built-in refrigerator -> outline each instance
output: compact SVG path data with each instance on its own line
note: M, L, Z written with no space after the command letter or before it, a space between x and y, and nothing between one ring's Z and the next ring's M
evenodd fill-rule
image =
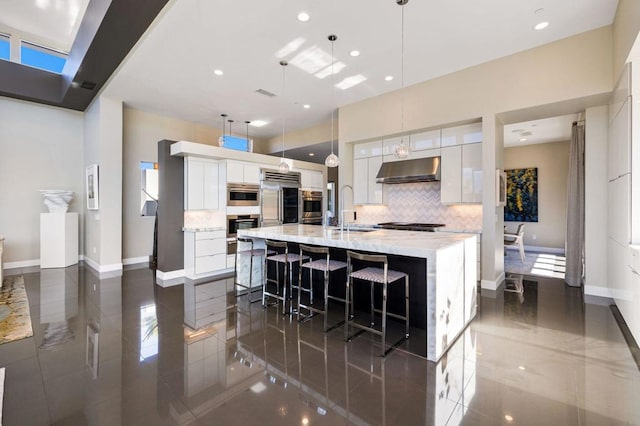
M301 174L297 172L282 173L275 170L263 169L261 171L260 195L261 213L260 227L274 226L291 223L298 223L299 215L299 191L301 184Z

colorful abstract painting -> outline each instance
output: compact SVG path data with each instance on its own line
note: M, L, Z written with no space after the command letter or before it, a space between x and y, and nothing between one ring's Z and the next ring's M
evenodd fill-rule
M522 169L505 170L507 177L507 196L506 205L504 211L504 221L517 222L538 222L538 183L537 168L526 168Z

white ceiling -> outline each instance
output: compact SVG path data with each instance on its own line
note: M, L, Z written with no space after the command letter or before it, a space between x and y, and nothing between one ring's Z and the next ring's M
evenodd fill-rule
M579 120L579 114L571 114L561 116L512 124L504 126L504 147L514 147L526 145L553 142L569 141L571 137L572 122Z
M267 138L282 132L282 67L278 64L281 59L289 60L285 78L284 114L287 132L328 121L333 105L340 106L400 88L401 7L393 0L313 0L171 0L107 85L103 94L123 100L128 106L221 128L220 114L225 113L237 122L260 119L270 123L263 127L250 129L252 137ZM483 0L411 0L405 7L405 54L404 79L407 86L612 23L618 0ZM60 50L69 50L79 23L70 17L83 14L88 0L0 0L0 28L9 27L56 41ZM326 37L335 33L335 69L345 65L334 77L336 85L349 77L360 76L366 80L347 90L335 89L332 102L330 77L321 79L295 65L295 59L317 57L327 65L331 62L331 45ZM541 21L550 21L549 28L535 32L531 27ZM312 16L307 23L299 22L296 17L301 10ZM278 95L272 98L256 94L258 88ZM354 48L362 53L357 58L348 55ZM213 69L223 69L224 76L214 76ZM390 83L384 80L386 74L396 77Z
M0 0L0 32L19 35L22 39L64 52L69 52L74 41L79 27L86 10L89 0Z

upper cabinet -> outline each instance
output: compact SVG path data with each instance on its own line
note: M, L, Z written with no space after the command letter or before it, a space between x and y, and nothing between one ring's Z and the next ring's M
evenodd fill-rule
M482 123L474 123L470 124L446 128L441 129L441 147L469 144L482 142L483 137L482 130Z
M608 161L608 180L612 181L630 172L631 168L631 108L629 98L626 98L621 104L617 112L612 118L609 128Z
M185 210L215 210L220 208L219 195L220 188L219 169L219 163L216 161L197 158L186 157L185 160Z
M442 148L441 153L441 203L446 204L477 203L482 203L482 143L474 143L476 144L459 145Z
M260 184L260 166L254 163L247 163L229 160L227 160L227 182L233 183Z
M366 204L383 204L383 197L382 184L376 183L376 177L382 163L382 150L383 146L382 141L376 141L360 144L355 144L354 149L353 176L353 203L357 205Z
M301 187L307 189L311 189L324 190L324 181L322 172L318 171L308 170L302 170L302 169L298 171L301 173Z

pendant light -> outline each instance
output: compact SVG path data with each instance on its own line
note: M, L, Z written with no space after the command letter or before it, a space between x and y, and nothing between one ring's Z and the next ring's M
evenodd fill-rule
M335 108L334 99L334 64L335 60L334 55L334 42L338 39L336 35L333 34L328 36L328 39L331 43L331 54L332 58L331 67L331 109L332 107L331 116L331 154L325 158L325 165L330 168L339 166L340 162L339 157L335 154L333 150L334 140L334 112Z
M227 121L229 124L229 134L231 140L232 134L232 123L235 121L231 119L228 119Z
M396 0L396 2L401 8L401 78L401 135L400 144L395 148L394 155L396 158L403 159L408 157L410 149L408 145L404 143L404 139L405 135L402 134L404 131L404 10L403 6L407 4L409 0Z
M219 145L220 147L224 147L225 138L225 134L226 120L227 114L221 114L222 120L222 128L223 132L221 137L219 139Z
M279 63L282 67L282 129L282 159L279 165L278 170L282 173L289 173L289 166L285 160L285 68L289 63L286 61L280 61Z
M251 151L250 147L249 136L249 127L250 121L244 121L244 122L246 125L246 135L247 147L247 151L249 152Z

